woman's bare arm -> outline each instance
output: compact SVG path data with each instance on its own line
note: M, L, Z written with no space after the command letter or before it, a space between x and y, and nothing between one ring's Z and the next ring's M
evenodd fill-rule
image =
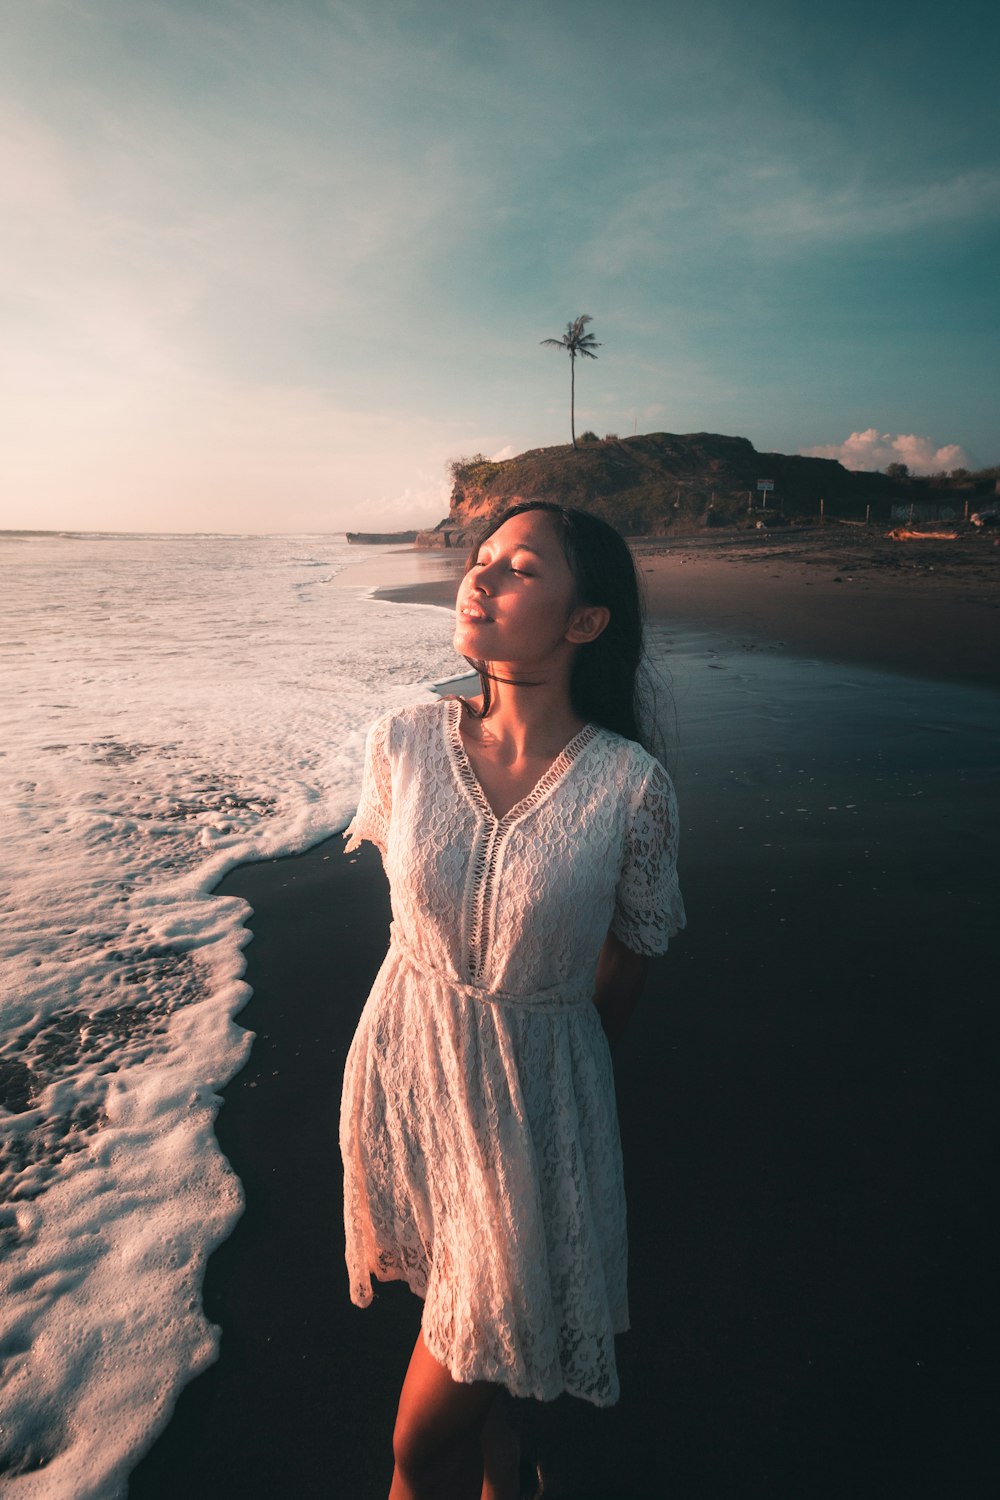
M609 931L600 953L596 977L594 1001L609 1043L614 1046L623 1033L636 1005L648 971L649 961L647 957L635 953Z

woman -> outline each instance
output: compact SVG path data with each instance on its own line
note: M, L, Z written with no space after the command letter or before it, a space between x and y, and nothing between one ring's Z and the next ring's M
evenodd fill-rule
M676 879L677 816L671 785L661 766L639 743L635 680L642 656L641 612L632 554L614 529L586 513L530 502L499 515L472 554L457 596L455 646L480 671L481 697L415 705L377 720L369 735L364 782L348 848L367 838L380 846L392 889L391 945L360 1022L346 1066L341 1120L348 1264L354 1302L371 1302L371 1279L404 1279L424 1301L421 1331L402 1388L394 1436L395 1469L389 1500L517 1496L516 1444L504 1419L501 1392L550 1400L564 1390L603 1406L618 1399L613 1336L627 1327L625 1203L609 1047L635 1006L648 961L685 922Z

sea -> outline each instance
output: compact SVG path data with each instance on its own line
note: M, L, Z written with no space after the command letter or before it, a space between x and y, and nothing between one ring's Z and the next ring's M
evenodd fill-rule
M212 894L221 877L239 863L296 852L343 828L356 805L367 726L379 710L419 699L462 667L451 648L448 610L381 601L351 574L381 549L349 546L343 536L0 534L0 1492L24 1500L102 1499L125 1494L128 1471L164 1424L182 1386L216 1356L220 1334L201 1313L200 1290L206 1259L242 1213L242 1187L218 1149L213 1127L221 1087L242 1067L253 1039L234 1019L245 1002L246 903Z

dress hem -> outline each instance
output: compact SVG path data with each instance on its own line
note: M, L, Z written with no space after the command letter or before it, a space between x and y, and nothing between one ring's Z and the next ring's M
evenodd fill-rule
M461 1367L422 1325L421 1330L427 1350L458 1384L470 1384L481 1381L504 1388L516 1399L533 1399L543 1402L552 1401L565 1394L603 1409L613 1407L620 1399L620 1387L616 1381L614 1394L604 1398L580 1390L564 1380L532 1385L528 1382L495 1378ZM357 1297L352 1286L351 1302L361 1308L369 1307L374 1299L373 1282L380 1285L395 1282L404 1282L410 1291L422 1301L426 1303L426 1290L417 1289L402 1269L382 1276L369 1269L368 1274L369 1290L367 1299ZM612 1331L615 1337L631 1330L627 1318L620 1326L616 1325Z
M529 1383L508 1379L501 1379L462 1370L448 1356L447 1352L435 1346L435 1340L421 1324L421 1329L427 1349L434 1359L447 1370L452 1379L461 1384L470 1384L481 1381L503 1388L516 1399L533 1399L542 1402L550 1402L565 1394L602 1409L610 1408L620 1401L620 1387L616 1377L613 1393L603 1398L575 1388L564 1380L555 1381L533 1386ZM623 1328L614 1330L615 1334L628 1331L628 1324Z

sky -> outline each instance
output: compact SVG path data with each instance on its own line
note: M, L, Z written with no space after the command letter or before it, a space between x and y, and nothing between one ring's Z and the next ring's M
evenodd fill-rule
M1000 327L1000 14L992 0L808 3L796 0L299 0L0 0L0 527L156 531L289 532L431 525L447 512L447 460L479 452L497 456L569 441L569 359L540 342L588 312L599 358L577 362L577 432L717 432L747 437L762 451L818 453L864 468L905 460L915 472L1000 463L997 338Z

